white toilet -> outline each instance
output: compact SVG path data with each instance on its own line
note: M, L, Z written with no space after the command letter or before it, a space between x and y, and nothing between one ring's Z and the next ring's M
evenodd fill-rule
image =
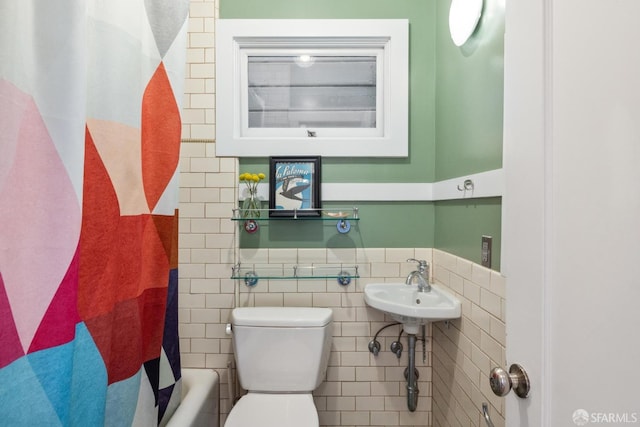
M318 427L320 423L311 392L323 381L328 363L332 336L332 310L325 308L264 307L235 308L232 313L232 323L233 343L239 378L242 387L248 391L233 407L225 423L225 427Z

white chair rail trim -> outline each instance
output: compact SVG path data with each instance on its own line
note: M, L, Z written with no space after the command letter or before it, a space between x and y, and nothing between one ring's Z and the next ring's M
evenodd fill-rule
M432 183L323 183L321 189L321 197L323 201L342 201L346 202L365 201L435 201L495 197L503 196L504 187L503 168L459 177ZM268 184L263 183L258 185L258 195L264 200L268 200ZM464 185L469 179L472 183L472 189Z

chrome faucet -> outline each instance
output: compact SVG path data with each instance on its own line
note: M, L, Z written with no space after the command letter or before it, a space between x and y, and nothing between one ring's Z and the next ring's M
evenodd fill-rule
M419 260L411 258L406 261L409 262L418 262L418 270L413 271L407 276L406 281L406 285L411 285L414 281L417 281L418 291L421 292L431 292L431 286L429 282L429 265L426 260Z

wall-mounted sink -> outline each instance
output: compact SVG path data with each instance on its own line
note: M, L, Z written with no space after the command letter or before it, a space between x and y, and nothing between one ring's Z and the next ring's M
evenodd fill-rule
M397 321L403 323L405 332L409 334L414 334L418 332L418 327L429 322L459 318L461 314L461 303L456 297L437 286L431 285L431 292L418 292L417 286L409 286L403 283L373 283L365 286L365 302L370 306L388 314Z

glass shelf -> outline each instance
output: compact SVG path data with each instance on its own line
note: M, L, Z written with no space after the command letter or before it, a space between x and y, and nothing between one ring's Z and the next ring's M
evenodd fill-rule
M309 279L336 279L342 285L347 285L355 278L359 278L358 265L327 264L317 265L296 265L282 266L260 265L246 265L236 264L233 268L231 279L236 279L243 280L247 286L255 286L259 279L271 280L294 279L292 280Z
M291 216L270 216L271 211L282 215L282 210L276 209L258 209L253 212L258 212L259 216L256 214L246 216L242 208L238 208L233 209L233 214L231 219L234 221L244 221L248 220L261 221L296 220L335 221L345 220L356 221L360 220L357 206L347 208L308 209L293 210ZM317 211L321 215L315 215ZM313 215L308 215L311 211Z

